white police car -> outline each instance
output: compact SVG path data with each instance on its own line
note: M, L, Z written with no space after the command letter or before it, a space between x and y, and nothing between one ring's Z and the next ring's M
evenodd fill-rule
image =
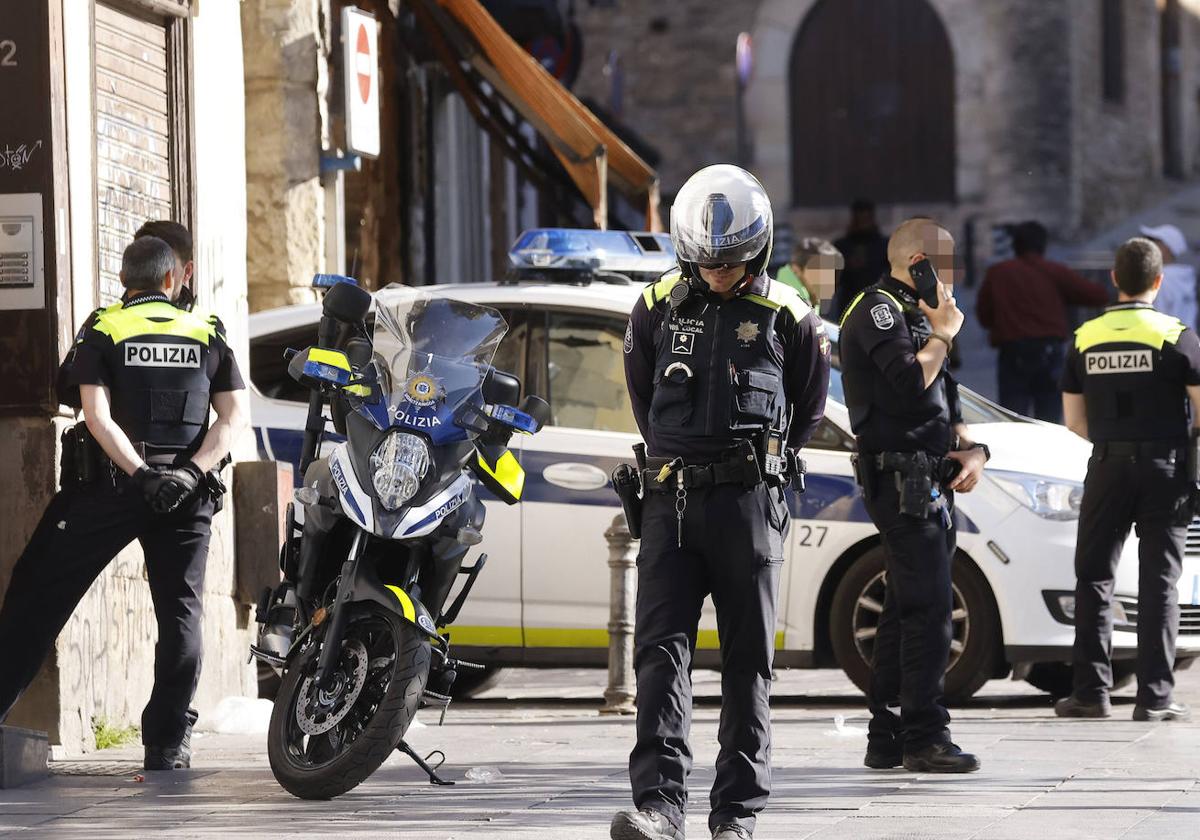
M513 440L528 477L521 505L489 504L483 545L490 563L450 634L460 656L495 667L603 665L607 659L609 576L604 532L620 508L607 477L616 463L632 460L631 446L639 440L624 382L622 344L628 314L646 282L672 264L669 240L661 234L553 230L528 232L514 246L515 275L509 282L431 287L449 296L498 308L511 326L493 363L520 376L524 390L548 399L553 419L539 435ZM957 497L958 553L954 571L953 641L946 696L961 701L991 679L1013 674L1057 695L1069 692L1074 579L1073 558L1081 484L1091 446L1062 427L1020 418L963 387L963 413L975 439L988 442L993 457L976 491ZM793 519L781 583L776 663L781 667L841 667L863 688L884 592L883 553L852 476L850 458L853 448L839 371L833 370L825 418L805 453L809 470L806 494L789 498ZM314 303L261 312L250 317L252 416L262 457L297 462L308 393L287 376L282 351L312 345L320 308ZM1137 540L1130 538L1117 574L1114 645L1118 680L1132 676L1137 616ZM1200 521L1192 525L1179 589L1182 614L1178 647L1181 665L1200 654ZM698 641L697 665L717 665L715 615L707 604Z

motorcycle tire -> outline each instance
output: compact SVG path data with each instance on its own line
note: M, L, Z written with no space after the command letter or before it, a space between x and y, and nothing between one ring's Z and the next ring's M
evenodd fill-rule
M429 642L417 629L396 614L374 604L352 604L343 642L343 657L358 633L372 626L390 633L395 657L387 666L391 674L374 709L348 744L333 748L334 754L327 760L313 765L305 762L299 753L296 728L302 729L298 705L314 671L321 646L314 642L298 653L285 672L275 702L268 730L268 757L273 774L282 787L298 798L310 800L328 800L353 789L379 768L397 746L414 720L428 676L431 655ZM340 721L358 709L367 676ZM375 662L378 653L373 650L366 656ZM327 734L308 736L311 741Z

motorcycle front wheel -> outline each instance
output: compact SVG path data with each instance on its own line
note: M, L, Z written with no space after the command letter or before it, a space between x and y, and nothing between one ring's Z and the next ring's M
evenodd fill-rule
M334 674L327 689L317 688L315 678L321 639L311 639L290 664L279 687L270 722L268 737L268 757L274 776L284 789L301 799L327 800L351 790L373 773L395 749L414 719L427 680L430 662L430 644L414 627L395 614L371 602L352 605Z

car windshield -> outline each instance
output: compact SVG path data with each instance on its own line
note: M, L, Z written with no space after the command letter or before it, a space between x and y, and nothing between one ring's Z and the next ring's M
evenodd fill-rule
M472 399L480 399L479 388L508 325L496 309L393 284L377 294L372 363L378 382L378 398L364 401L357 410L381 429L396 425L427 429L451 424L456 408Z
M968 425L1003 422L1029 422L1027 418L1006 409L964 386L959 384L959 392L963 421ZM834 353L829 385L829 398L845 406L845 395L837 352L839 331L837 327L827 322L826 329L833 342Z

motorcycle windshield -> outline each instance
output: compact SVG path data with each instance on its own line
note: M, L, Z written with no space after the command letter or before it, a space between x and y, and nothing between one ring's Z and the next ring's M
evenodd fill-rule
M465 439L469 433L454 423L455 412L465 403L483 404L481 385L498 346L508 327L502 315L494 309L394 284L376 294L376 316L373 340L374 367L378 380L378 397L362 402L356 410L381 430L398 426L423 432L431 437L435 445Z

